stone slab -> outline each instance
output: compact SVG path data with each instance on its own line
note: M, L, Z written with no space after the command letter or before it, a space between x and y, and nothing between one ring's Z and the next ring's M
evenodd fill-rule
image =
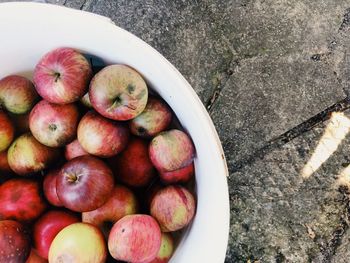
M341 176L349 165L350 137L350 117L347 113L347 117L333 118L325 125L320 125L283 146L277 148L238 171L232 174L229 180L231 207L231 226L229 244L226 262L327 262L331 257L328 253L333 250L330 245L335 233L348 213L347 204L344 200L344 193L338 189L342 186L348 187L349 183L350 168L348 168L346 176ZM320 157L325 162L316 170ZM313 167L314 174L304 172L310 170L304 167ZM328 152L330 154L329 158L324 158ZM314 165L307 164L311 159Z
M341 240L341 244L340 245L337 249L331 261L331 263L348 263L350 258L350 229L348 229L345 233Z
M333 67L323 61L315 62L309 59L304 59L297 56L289 56L272 59L268 56L245 59L241 61L226 84L212 109L211 114L220 136L231 168L239 161L246 158L265 145L271 140L325 109L344 97L342 88L333 72Z

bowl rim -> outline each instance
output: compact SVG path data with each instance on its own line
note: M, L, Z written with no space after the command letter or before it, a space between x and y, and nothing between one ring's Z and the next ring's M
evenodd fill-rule
M195 102L191 106L196 112L198 116L206 126L209 137L207 142L210 147L210 149L218 158L215 160L221 174L219 174L221 187L223 192L220 193L222 203L220 204L225 212L222 219L222 232L225 233L222 237L221 244L226 244L225 249L221 248L217 256L218 260L224 260L226 253L222 254L227 248L228 238L230 225L229 224L230 218L229 199L227 179L229 174L224 152L220 140L213 123L206 109L199 98L197 94L185 78L167 59L151 46L133 34L115 25L111 19L100 15L81 10L72 9L64 6L60 6L52 4L33 2L7 2L3 3L0 3L0 12L14 12L22 10L22 13L41 12L48 12L59 13L66 16L73 16L77 18L85 18L102 21L105 25L113 28L131 41L133 41L143 48L145 52L161 61L166 66L167 70L171 70L170 74L174 74L181 83L181 91L192 98Z

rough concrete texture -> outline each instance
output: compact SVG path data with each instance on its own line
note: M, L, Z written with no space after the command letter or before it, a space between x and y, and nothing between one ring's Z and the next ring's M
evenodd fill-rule
M231 228L227 262L330 262L338 245L337 235L339 231L347 230L348 226L344 219L348 217L348 202L343 188L349 184L349 177L341 176L342 172L349 164L349 136L342 140L338 130L345 131L349 135L349 118L346 122L330 120L325 124L320 124L311 131L304 134L283 146L274 149L231 175L229 179L231 207ZM303 169L316 151L317 144L322 146L316 152L323 153L317 157L322 159L325 155L324 149L332 151L335 142L341 142L337 149L330 156L315 173L306 178L303 177ZM328 137L321 139L328 124L332 127L331 132L328 127Z
M324 161L321 167L307 178L300 174L315 150L328 125L334 124L334 119L329 120L325 110L350 94L349 82L350 78L350 2L346 0L321 0L317 1L297 0L177 0L173 1L157 0L106 0L38 0L93 12L109 17L118 25L135 34L154 47L174 64L190 82L211 114L224 146L230 170L229 184L231 209L231 228L226 262L341 262L350 262L350 244L349 181L344 170L350 162L349 151L349 137L327 129L327 141L320 144L321 154L317 159ZM296 139L289 141L282 134L291 131ZM324 159L326 149L335 151L328 159ZM340 108L344 109L350 106L349 100L345 100ZM348 122L344 116L343 130L348 131ZM293 129L300 123L309 129ZM332 141L342 142L336 150ZM312 171L313 165L303 171ZM319 124L312 129L315 122Z
M223 85L221 93L212 109L212 116L221 136L227 155L231 155L229 159L233 165L239 160L244 159L270 140L316 114L343 97L344 83L338 74L339 64L343 62L345 49L340 48L348 42L335 42L334 39L338 37L347 5L346 1L319 1L312 3L305 1L248 1L243 5L238 7L223 0L221 6L214 3L210 6L215 14L223 13L227 15L221 17L222 24L229 24L226 29L231 32L231 44L237 54L237 58L232 75L227 82ZM336 56L331 53L337 46L339 51ZM230 13L234 19L227 19Z
M331 261L331 263L348 263L350 258L350 248L349 250L350 244L350 230L348 229L345 233L342 239L342 243L341 244L336 251L334 256Z

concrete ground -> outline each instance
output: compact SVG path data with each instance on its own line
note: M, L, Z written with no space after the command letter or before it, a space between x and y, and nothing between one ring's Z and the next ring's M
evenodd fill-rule
M340 0L176 0L172 1L160 0L106 0L48 0L47 2L84 10L110 17L116 24L140 37L159 51L179 69L192 85L207 108L216 126L224 147L230 171L229 183L231 211L231 227L226 262L328 262L341 263L350 262L350 200L349 196L350 174L350 113L349 109L350 80L350 1Z

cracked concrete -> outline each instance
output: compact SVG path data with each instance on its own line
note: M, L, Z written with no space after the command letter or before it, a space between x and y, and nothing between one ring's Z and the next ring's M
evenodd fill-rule
M350 162L348 134L342 141L340 145L315 173L308 178L301 177L300 173L315 151L320 139L331 122L331 112L344 111L349 107L350 79L350 2L346 0L331 1L327 0L314 1L298 0L177 0L173 1L159 0L112 1L92 0L42 0L47 2L93 12L110 17L115 23L138 36L154 47L175 65L189 81L213 118L224 147L230 170L229 182L231 210L231 230L226 262L348 262L350 237L349 222L349 179L339 176ZM344 122L350 117L346 111Z

